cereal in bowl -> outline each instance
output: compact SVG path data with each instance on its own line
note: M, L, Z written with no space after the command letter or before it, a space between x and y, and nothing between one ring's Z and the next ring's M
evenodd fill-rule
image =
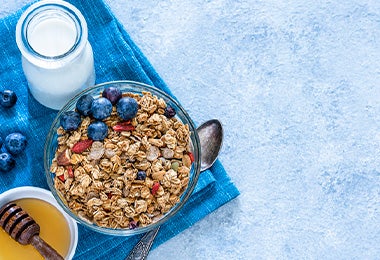
M158 220L176 204L180 201L180 197L188 186L190 170L193 160L193 156L191 152L189 126L183 123L175 117L175 110L167 105L165 101L149 92L144 92L140 95L131 93L123 93L122 96L114 97L110 90L104 90L102 97L94 98L80 98L81 102L75 111L71 111L65 117L57 131L58 135L58 146L49 171L55 174L54 186L70 209L83 219L101 226L111 228L131 228L146 226ZM80 115L80 122L78 125L78 115Z

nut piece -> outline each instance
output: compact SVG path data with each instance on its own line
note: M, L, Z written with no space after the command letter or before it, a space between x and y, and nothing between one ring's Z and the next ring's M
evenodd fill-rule
M146 156L146 157L148 161L152 161L156 160L159 156L160 155L160 151L158 147L154 146L150 146L148 149Z
M58 154L57 157L57 164L61 166L66 166L70 165L70 151L69 149L65 149L65 150Z
M105 149L102 142L98 141L96 141L92 143L91 149L89 154L88 157L91 160L96 160L101 159L105 151Z

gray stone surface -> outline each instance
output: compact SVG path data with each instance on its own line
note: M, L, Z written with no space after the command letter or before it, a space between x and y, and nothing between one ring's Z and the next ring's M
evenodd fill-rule
M239 197L211 214L201 221L151 252L150 259L377 259L380 254L380 86L380 2L368 0L334 1L293 1L277 0L265 1L197 0L193 1L123 0L106 0L120 21L197 123L213 118L221 119L225 128L225 139L220 159L242 193ZM7 1L0 6L0 16L11 13L29 0Z

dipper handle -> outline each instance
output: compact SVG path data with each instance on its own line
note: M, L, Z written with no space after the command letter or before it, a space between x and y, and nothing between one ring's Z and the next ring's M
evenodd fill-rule
M59 253L48 244L39 236L40 230L40 226L33 220L31 216L20 207L13 203L8 203L0 208L0 226L15 240L21 244L24 245L30 244L34 246L43 257L48 260L63 260L63 257L59 255Z
M63 260L64 258L53 248L43 240L40 236L36 235L32 237L30 242L39 253L47 260Z

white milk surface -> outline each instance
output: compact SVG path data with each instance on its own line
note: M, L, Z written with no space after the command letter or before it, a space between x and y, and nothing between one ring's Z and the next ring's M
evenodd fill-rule
M38 53L48 57L58 56L63 54L69 51L75 43L76 37L76 33L75 24L72 22L57 18L50 18L42 21L35 25L33 29L28 35L29 43L34 50Z

